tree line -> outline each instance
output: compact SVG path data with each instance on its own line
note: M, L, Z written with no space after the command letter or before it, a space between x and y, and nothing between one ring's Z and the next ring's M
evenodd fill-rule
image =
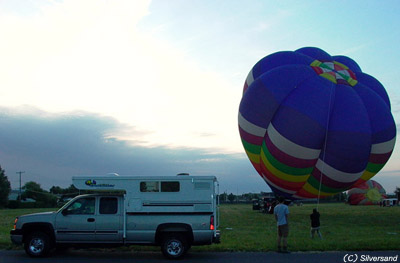
M0 208L10 207L11 208L20 208L27 207L25 208L37 207L44 208L57 207L64 203L66 199L74 197L79 194L86 193L88 191L80 191L71 184L68 188L63 188L56 186L51 187L49 191L42 189L40 184L32 181L28 182L22 187L23 191L20 197L18 196L17 200L8 200L11 189L11 185L4 171L0 165ZM238 195L224 193L219 196L221 202L228 202L232 203L237 202L249 202L252 200L261 198L262 194L249 193ZM325 201L344 201L346 197L346 193L339 193L339 194L323 200ZM400 201L400 187L396 187L395 194ZM28 199L32 199L36 201L30 204L21 202Z
M5 173L5 170L0 167L0 208L32 208L36 207L45 208L57 207L68 197L73 197L79 194L79 190L72 185L66 188L62 188L58 186L54 186L48 191L42 189L41 185L35 182L31 181L24 184L21 195L18 194L17 200L9 200L9 195L11 192L11 185ZM33 198L34 202L26 202L26 201Z

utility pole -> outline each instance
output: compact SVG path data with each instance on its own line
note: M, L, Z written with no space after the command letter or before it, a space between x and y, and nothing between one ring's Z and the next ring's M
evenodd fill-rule
M21 202L22 197L21 178L22 173L25 173L25 171L20 171L15 173L19 174L19 186L20 184L19 191L19 199Z

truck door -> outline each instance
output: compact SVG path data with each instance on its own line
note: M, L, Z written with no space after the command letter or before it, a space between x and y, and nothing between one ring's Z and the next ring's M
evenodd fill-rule
M57 241L66 242L88 242L95 241L95 230L96 224L95 207L96 201L95 197L84 197L77 200L70 205L57 215L56 220L56 235Z
M101 197L99 204L99 211L96 222L96 239L99 243L101 241L114 242L118 243L123 242L123 217L122 210L122 206L118 203L123 201L117 197Z

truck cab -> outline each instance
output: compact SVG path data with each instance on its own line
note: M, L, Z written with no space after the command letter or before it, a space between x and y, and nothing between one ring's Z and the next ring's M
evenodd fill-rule
M214 176L161 176L157 177L117 176L82 176L73 178L73 183L78 189L87 190L120 190L121 194L108 194L100 193L77 196L56 212L43 213L20 216L16 219L14 228L11 232L11 240L16 244L23 244L27 254L33 257L45 256L51 249L57 246L75 246L80 244L102 246L128 245L139 244L160 246L162 252L167 258L174 259L181 258L192 245L208 245L220 241L217 187L218 183Z

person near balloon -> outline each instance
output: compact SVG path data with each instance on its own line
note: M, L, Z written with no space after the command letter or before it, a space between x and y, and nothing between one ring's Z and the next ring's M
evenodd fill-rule
M283 202L285 201L284 197L280 197L279 199L279 203L274 209L274 215L277 222L278 232L277 242L278 250L279 253L289 253L288 249L287 248L287 239L289 232L289 228L288 219L289 211L288 206ZM280 245L283 244L283 247Z
M311 239L312 237L313 239L316 232L321 240L322 238L322 236L320 230L320 215L318 211L314 207L312 215L311 213L310 215L311 225Z

